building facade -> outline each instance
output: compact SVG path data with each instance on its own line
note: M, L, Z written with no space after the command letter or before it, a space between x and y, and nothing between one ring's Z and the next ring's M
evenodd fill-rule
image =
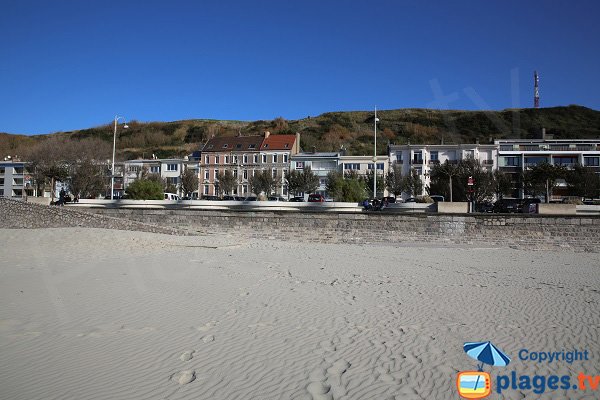
M313 173L319 178L319 186L315 193L320 194L327 198L326 188L327 184L327 175L331 172L341 171L340 164L340 153L334 152L324 152L304 153L305 152L291 156L290 170L295 170L301 172L307 168L310 168Z
M252 136L218 137L210 139L203 147L201 151L199 168L200 180L200 192L202 196L219 196L218 174L222 174L229 170L237 180L231 195L247 197L251 194L250 179L259 171L267 170L281 181L276 195L287 196L287 188L284 178L289 169L291 156L299 152L299 134L293 135L271 135L268 131L262 136Z
M36 196L37 194L34 187L31 173L28 169L28 163L19 161L15 161L7 157L4 161L0 162L0 196L10 198L22 198L28 196Z

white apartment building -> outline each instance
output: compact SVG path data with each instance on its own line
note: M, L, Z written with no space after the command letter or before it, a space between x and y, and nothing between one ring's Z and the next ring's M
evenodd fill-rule
M27 168L27 162L15 161L7 157L5 160L0 162L0 197L15 198L21 198L27 196L32 196L36 195L32 180L31 173Z
M292 156L290 160L290 170L295 170L300 172L309 167L315 175L319 177L319 186L315 193L326 196L327 175L331 172L340 171L340 154L333 152L315 152L311 153L299 153Z
M390 165L392 168L395 164L402 166L402 175L409 175L413 169L419 177L420 176L423 182L423 195L426 194L426 189L431 182L430 177L430 172L433 166L438 164L442 164L447 161L452 164L457 164L462 159L472 158L480 161L481 165L491 171L497 168L498 146L495 144L469 144L447 145L408 145L389 145L388 149Z
M342 172L354 171L360 175L364 176L375 168L377 176L382 176L385 183L385 177L389 171L390 165L390 157L378 155L376 163L373 160L373 156L348 156L344 155L339 157L339 162ZM377 187L377 197L388 196L388 192L384 185L380 185L383 187Z
M187 169L192 169L198 177L199 165L198 159L190 161L187 156L183 159L177 159L173 158L165 159L150 159L130 160L123 163L124 173L121 172L123 184L121 185L117 178L115 182L115 195L122 195L130 183L142 177L142 173L156 174L166 180L167 185L174 185L177 189L177 194L181 194L181 175ZM119 174L119 169L116 165L117 174Z

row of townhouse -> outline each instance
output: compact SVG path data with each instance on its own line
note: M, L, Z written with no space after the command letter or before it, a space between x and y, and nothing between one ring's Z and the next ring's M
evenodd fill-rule
M249 180L257 171L268 170L281 180L277 195L288 196L284 175L291 170L301 171L308 167L320 178L317 192L326 196L327 174L333 171L344 172L353 171L363 176L375 168L378 175L384 176L396 165L400 165L403 176L414 171L423 181L425 189L430 183L430 172L434 165L446 162L455 163L468 158L479 160L482 166L490 171L499 170L509 174L515 183L515 197L523 197L523 192L518 184L519 174L534 165L545 162L570 168L578 164L587 167L600 174L600 139L593 140L511 139L496 140L493 144L423 145L389 145L387 156L378 156L376 166L371 156L347 156L342 152L319 153L315 152L300 152L300 135L272 135L265 131L265 135L211 138L200 150L182 159L154 159L129 160L115 165L115 178L114 193L116 197L122 196L129 184L140 177L144 172L158 174L169 184L175 186L181 195L181 176L186 169L191 169L199 180L199 188L194 197L217 195L218 174L230 170L237 179L237 184L231 195L246 196L251 194ZM37 196L27 163L6 158L0 165L0 196L12 197ZM379 186L378 196L388 194ZM559 187L556 194L561 196L563 188Z

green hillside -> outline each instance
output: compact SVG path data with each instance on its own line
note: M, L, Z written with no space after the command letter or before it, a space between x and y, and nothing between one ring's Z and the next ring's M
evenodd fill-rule
M499 138L540 138L542 127L546 128L546 133L557 139L580 138L600 138L600 111L573 105L565 107L492 111L475 111L412 109L384 110L378 111L378 154L384 154L388 143L404 144L409 142L415 144L464 143L486 143ZM220 135L247 135L262 134L266 129L273 133L300 133L302 150L333 151L345 147L349 154L362 155L372 154L373 144L373 111L355 111L351 112L331 112L298 120L286 120L280 117L269 121L222 121L201 119L167 122L145 122L131 121L127 130L120 129L117 144L119 158L150 157L153 153L158 157L179 157L199 149L208 138ZM6 155L26 154L26 147L52 136L85 143L90 139L98 139L112 143L114 126L110 123L102 126L70 132L32 136L0 134L0 151Z

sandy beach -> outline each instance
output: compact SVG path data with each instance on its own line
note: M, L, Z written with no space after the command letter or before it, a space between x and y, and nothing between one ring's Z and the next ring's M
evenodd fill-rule
M491 341L513 359L510 365L502 368L487 366L483 369L495 374L570 375L575 383L579 372L600 376L600 253L529 251L506 248L317 244L248 240L229 235L186 237L100 229L64 228L56 229L0 230L2 245L0 273L0 399L458 399L455 380L457 372L476 369L477 363L463 352L464 341ZM596 399L598 391L550 390L540 393L525 389L508 389L501 395L493 392L489 398ZM540 352L588 350L588 361L541 363L519 359L521 349Z

